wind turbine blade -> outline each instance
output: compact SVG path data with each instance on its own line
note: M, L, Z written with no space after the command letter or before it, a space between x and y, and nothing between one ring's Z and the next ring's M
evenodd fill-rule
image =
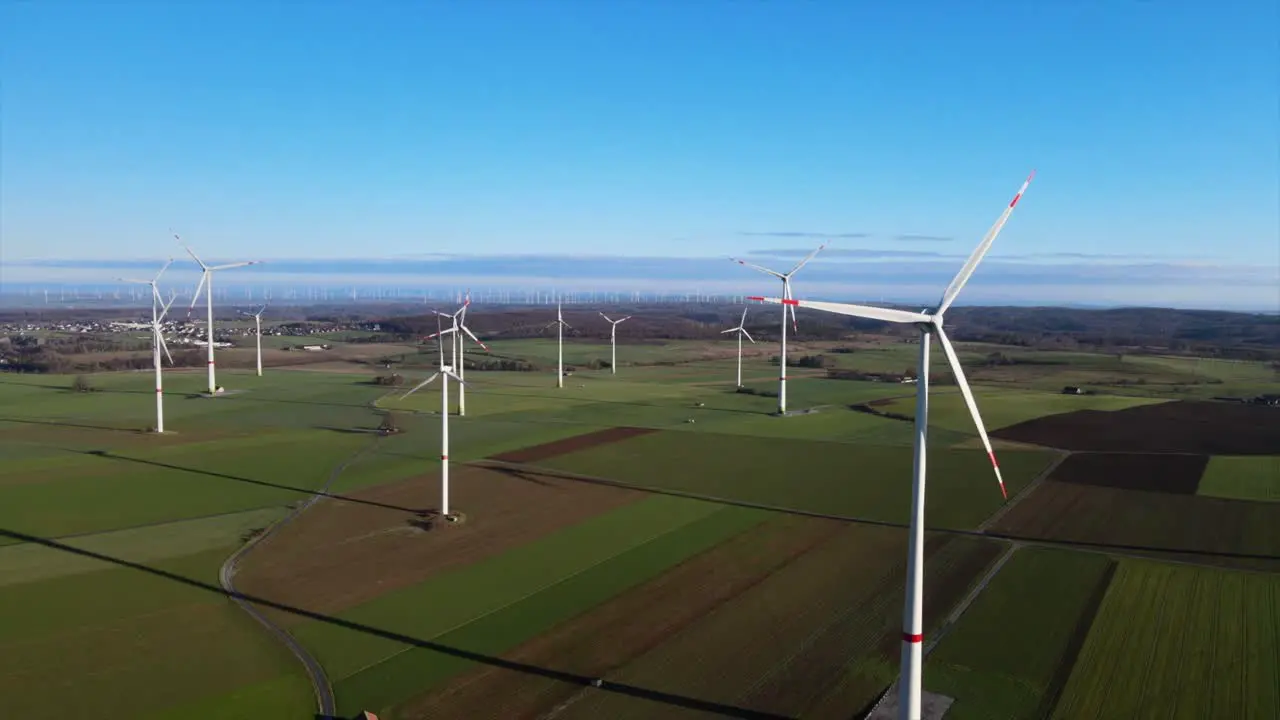
M203 270L207 270L207 267L187 244L181 240L181 239L176 233L174 237L185 250L197 263Z
M169 301L166 303L159 294L158 290L155 290L153 285L153 293L156 300L160 302L161 310L157 317L157 322L161 322L167 314L176 299L176 295L170 297Z
M789 277L784 280L784 299L789 300L794 300L791 291ZM793 325L793 332L798 332L798 326L795 313L795 304L787 303L789 305L789 309Z
M801 260L791 271L786 274L788 277L795 274L800 269L816 256L819 252L825 248L828 243L824 242L813 251Z
M486 345L482 342L474 335L470 329L465 326L460 326L463 332L471 339L477 344L488 352L489 350Z
M155 339L159 344L169 362L170 366L174 364L161 330L157 327L155 330Z
M607 321L611 323L612 324L613 322L609 317L602 312L598 312L599 315Z
M730 260L739 264L773 276L778 278L782 278L786 277L782 273L750 263L740 259L731 257Z
M945 333L940 326L934 325L935 333L943 349L970 414L976 426L978 433L987 452L1003 497L1007 500L1008 496L999 467L974 398L955 351Z
M438 330L438 332L425 337L424 340L435 339L455 332L455 328L452 327L441 330Z
M742 334L751 342L755 345L755 342L751 335L745 329L741 329Z
M425 380L401 396L401 399L407 398L410 395L434 381L441 373L437 372L432 374L429 378Z
M745 319L747 315L748 308L744 308L740 322L739 327L745 327Z
M210 267L209 270L214 271L223 270L259 264L261 264L265 261L247 261L243 262L239 262L231 263Z
M205 270L202 274L195 291L193 294L191 303L188 310L188 317L190 317L191 313L199 299L201 292L205 285L208 278L208 270Z
M959 293L963 288L997 237L1035 175L1034 169L995 223L988 231L980 243L944 292L936 313L943 314L951 305Z
M153 281L151 282L158 282L160 278L170 265L174 262L174 258L168 258L165 263L162 267L157 273Z
M460 384L466 386L470 385L458 375L450 370L448 370L443 373L451 378L456 382Z
M566 328L572 330L573 328L570 324L562 320L559 322Z
M619 320L614 323L615 325L624 322L629 319L633 316L626 316Z
M721 334L725 334L735 332L741 330L741 328L739 327L735 327L725 330L721 331L720 335Z
M897 323L928 323L932 321L931 316L923 313L918 313L886 308L851 304L750 296L746 299L775 304L794 305L838 314Z

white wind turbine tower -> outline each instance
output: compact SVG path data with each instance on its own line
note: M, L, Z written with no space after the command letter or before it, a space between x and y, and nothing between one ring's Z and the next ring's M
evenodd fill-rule
M152 297L151 337L153 345L153 358L156 386L156 433L164 433L163 414L163 393L161 351L167 356L171 365L173 361L163 337L162 322L173 302L173 297L165 304L158 290L157 283L163 273L174 262L171 257L162 267L153 280L148 281L120 278L120 281L150 286Z
M203 287L207 302L207 343L208 390L210 395L215 395L217 391L215 372L214 345L213 298L212 283L213 273L217 271L258 264L262 261L250 261L231 263L215 266L209 266L202 262L190 247L183 242L179 236L175 234L175 238L202 269L202 276L193 296L191 305L188 311L188 316L197 302Z
M915 325L920 330L913 472L913 493L904 620L901 675L899 681L900 718L915 720L921 719L921 690L923 623L923 562L929 355L931 337L936 337L947 359L967 407L992 464L1002 494L1007 500L1007 494L995 456L973 396L955 351L943 329L944 315L985 255L1034 177L1033 171L944 292L937 307L933 311L912 312L894 309L838 303L799 301L788 298L748 298L777 304L806 307L855 317Z
M786 370L787 352L786 348L787 336L787 316L790 311L793 329L796 329L796 323L794 306L788 308L785 304L782 309L780 371L779 408L780 416L786 413ZM783 284L783 291L782 298L788 300L792 298L790 282L792 276L806 264L828 244L823 243L798 263L788 273L782 273L735 258L729 258L742 265L752 268L780 279Z
M563 388L564 380L563 347L563 331L566 327L572 331L572 327L566 322L563 319L560 303L557 303L557 319L543 328L543 330L553 326L557 327L558 361L557 387Z
M253 317L255 321L256 351L257 356L256 361L257 376L261 377L263 373L262 357L261 334L261 317L267 307L264 303L256 312L252 313L240 311L240 314L249 317Z
M438 377L442 377L441 410L441 513L447 520L451 517L449 507L449 439L448 428L449 408L448 393L450 377L455 378L461 387L465 383L444 360L443 343L443 335L456 333L456 326L438 331L433 337L438 338L440 357L440 370L404 394L403 399L434 381Z
M425 339L442 338L438 341L443 342L442 335L451 334L451 363L456 369L459 379L465 381L465 344L461 339L459 333L463 333L487 352L489 350L485 344L479 340L465 324L466 311L470 303L469 290L462 307L452 314L436 311L437 316L451 319L452 325L449 329L441 330ZM465 416L465 384L459 386L458 411L459 416Z
M600 316L611 324L611 374L616 374L616 330L618 325L632 317L633 316L627 316L615 321L611 319L602 312L599 312Z
M749 334L745 328L745 320L748 309L744 308L741 321L738 326L722 331L721 334L732 333L737 333L737 387L742 388L742 338L745 336L748 340L754 344L754 340Z

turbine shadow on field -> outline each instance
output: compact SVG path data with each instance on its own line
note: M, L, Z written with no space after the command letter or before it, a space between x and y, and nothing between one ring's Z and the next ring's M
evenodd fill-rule
M347 620L239 592L228 592L217 585L132 561L64 544L53 540L8 529L0 529L0 536L20 542L30 543L134 570L233 599L240 599L254 604L345 629L501 669L545 678L590 688L595 678L480 653ZM788 716L757 711L622 683L605 682L598 690L722 716L750 720L788 720Z
M1248 570L1211 563L1211 559L1262 561L1280 563L1280 555L1206 550L1183 547L1111 543L1080 540L1064 540L989 530L971 530L950 528L926 527L926 532L947 535L957 535L1095 552L1106 554L1229 569ZM606 486L624 488L655 494L689 498L721 504L858 524L907 529L907 523L800 509L637 484L540 467L487 459L464 463L488 469L519 479L528 480L535 476Z
M140 428L135 428L117 427L105 425L95 425L79 423L49 420L41 420L10 418L0 418L0 422L8 422L25 424L40 425L59 427L71 427L83 429L99 430L137 434L140 432Z
M483 390L485 395L536 398L540 399L567 400L580 405L601 404L624 405L630 406L659 409L677 410L686 407L678 403L663 404L634 401L593 398L564 397L553 395L504 391L493 391L477 384L477 388ZM720 408L705 407L697 409L707 412L730 413L753 415L760 415L763 411L728 408ZM689 404L697 401L689 398Z
M194 473L239 482L295 492L301 495L312 496L317 495L335 500L371 506L394 511L419 514L429 511L425 508L410 508L316 490L296 487L217 472L187 467L151 460L115 454L105 450L73 450L73 452L111 459L130 462L184 472Z

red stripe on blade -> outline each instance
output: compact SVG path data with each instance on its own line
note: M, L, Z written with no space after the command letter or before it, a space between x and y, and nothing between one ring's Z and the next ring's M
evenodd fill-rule
M764 297L760 296L747 296L746 298L747 300L764 301Z
M446 455L442 455L441 458L442 461L446 461L448 460L448 456Z
M903 641L911 643L921 643L923 640L923 634L913 634L903 632Z
M995 456L993 451L989 453L989 458L993 466L998 469L998 463Z
M780 302L785 305L789 305L798 306L800 301L792 299L784 299Z

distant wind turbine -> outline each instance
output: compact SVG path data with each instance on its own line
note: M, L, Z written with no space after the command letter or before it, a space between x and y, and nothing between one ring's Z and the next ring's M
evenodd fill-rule
M563 345L563 331L566 327L572 331L572 327L566 322L563 319L560 303L557 303L557 319L543 328L544 330L553 326L557 327L558 362L557 383L557 387L563 388L564 380Z
M750 342L755 343L754 339L750 335L745 328L745 320L748 309L744 308L741 320L738 326L722 331L721 334L732 333L737 333L737 388L743 387L742 380L742 338L745 336Z
M787 316L790 311L793 330L796 325L794 304L790 308L785 304L782 309L780 371L779 406L779 415L786 414L786 402L787 334ZM788 273L782 273L735 258L729 258L739 264L779 278L783 284L783 298L788 300L792 298L790 281L792 276L805 265L825 247L827 243L823 243L798 263Z
M442 378L441 412L441 514L447 519L451 518L449 506L449 436L448 432L449 404L448 396L449 378L454 378L461 386L466 383L456 374L451 366L445 363L443 348L443 335L455 332L454 328L439 330L434 337L439 338L439 370L424 381L404 394L401 399L405 398L434 381L438 377Z
M164 339L162 323L176 297L172 295L166 304L158 291L158 282L162 274L174 262L171 257L152 280L148 281L120 278L120 281L150 286L152 298L152 319L150 323L156 388L156 421L155 432L164 433L162 368L161 355L162 350L172 366L173 362Z
M210 395L216 395L218 390L216 382L215 367L213 300L212 278L214 272L224 270L253 265L262 263L259 261L250 261L231 263L215 266L207 266L178 235L174 234L175 238L202 269L202 276L194 294L188 312L188 317L197 302L202 288L207 301L207 348L208 390Z
M611 374L616 374L616 336L617 326L623 322L631 318L633 316L627 316L615 321L611 319L602 312L598 312L611 326Z
M441 330L425 339L439 338L443 342L442 336L446 334L451 335L451 352L452 364L456 369L459 378L465 381L465 342L460 338L460 333L464 334L487 352L489 348L479 340L465 324L466 311L470 303L470 295L469 290L461 308L452 314L436 311L437 316L451 319L452 323L450 328ZM459 386L458 412L459 416L465 416L465 383Z
M257 358L257 374L260 378L263 374L261 335L261 317L268 305L263 304L257 311L252 313L243 311L239 314L249 317L255 318L255 329Z

